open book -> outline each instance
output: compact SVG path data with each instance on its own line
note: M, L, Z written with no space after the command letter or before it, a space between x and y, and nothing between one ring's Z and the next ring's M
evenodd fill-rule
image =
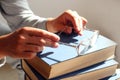
M59 76L76 70L81 69L105 60L114 55L116 44L115 42L101 35L99 35L97 40L94 46L89 46L90 44L86 46L82 45L80 45L80 54L78 57L78 52L76 48L74 47L69 46L64 44L60 44L58 48L53 48L47 47L34 58L32 59L27 59L26 61L37 71L43 76L47 79L53 78ZM89 41L94 34L94 32L92 31L85 30L83 34L83 36L81 36L74 34L74 33L70 35L62 34L60 35L61 39L60 42L69 44L70 45L77 46L81 43L82 44L84 42Z

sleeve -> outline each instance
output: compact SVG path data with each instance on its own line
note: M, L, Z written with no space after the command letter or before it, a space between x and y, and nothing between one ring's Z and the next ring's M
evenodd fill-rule
M1 3L0 8L1 6L1 12L3 16L7 21L8 24L12 30L14 30L20 27L28 26L44 29L46 29L45 26L47 18L40 17L34 14L30 8L29 7L27 0L0 0L0 5Z
M1 68L4 64L5 66L6 61L6 57L5 57L1 59L0 60L0 66Z

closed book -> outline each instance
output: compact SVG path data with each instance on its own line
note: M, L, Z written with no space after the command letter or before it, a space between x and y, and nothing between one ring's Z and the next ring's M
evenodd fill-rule
M61 76L51 79L46 79L40 74L30 65L24 60L22 60L22 65L23 69L28 77L32 80L98 80L108 76L110 76L114 74L116 70L118 64L115 60L111 59L109 60L107 60L103 62L98 63L88 67L75 71Z
M94 46L90 46L86 45L84 47L83 43L86 44L87 44L86 42L93 44L92 43L91 41L90 41L94 34L94 32L92 31L85 30L82 36L77 35L74 33L70 35L62 34L60 35L61 41L60 39L60 44L58 48L55 48L45 47L45 49L39 54L34 58L32 59L27 59L26 61L36 70L43 76L47 79L49 79L68 73L73 72L73 71L81 69L97 63L101 62L105 60L111 56L114 55L116 44L115 42L101 35L100 34L97 38L97 40ZM78 47L80 48L78 51L78 48L74 46L78 46L80 42L81 45ZM80 53L78 56L78 52ZM94 37L93 40L94 42ZM71 45L73 46L68 46Z
M102 79L100 80L120 80L120 69L116 69L116 72L112 75Z
M25 76L25 80L30 80L30 79L26 74Z

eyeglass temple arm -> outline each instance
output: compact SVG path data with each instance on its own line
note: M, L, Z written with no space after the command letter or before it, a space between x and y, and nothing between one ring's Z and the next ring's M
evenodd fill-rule
M90 40L90 45L91 47L95 45L96 42L99 35L99 30L94 30L94 33Z
M82 53L77 54L79 55L77 56L82 55L89 49L94 46L96 42L99 35L99 30L97 30L85 29L93 32L94 32L93 35L89 40L90 43L87 45L82 44L82 42L79 44L85 46L85 48L80 52Z

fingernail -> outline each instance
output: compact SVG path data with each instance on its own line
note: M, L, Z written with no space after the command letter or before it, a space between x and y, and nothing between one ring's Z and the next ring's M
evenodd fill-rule
M83 35L83 31L79 31L78 33L81 37Z
M58 43L55 43L54 48L56 48L60 45Z

